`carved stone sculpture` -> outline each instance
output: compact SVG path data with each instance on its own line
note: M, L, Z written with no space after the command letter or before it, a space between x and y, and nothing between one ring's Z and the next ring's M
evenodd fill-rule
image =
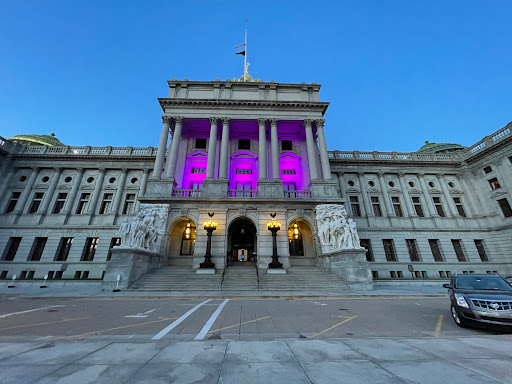
M356 227L356 224L348 215L344 205L334 204L325 204L316 206L316 217L319 237L323 253L328 253L339 250L346 249L362 249Z
M119 229L116 236L121 237L121 243L120 247L127 248L140 248L156 252L159 248L161 240L165 233L169 206L168 204L141 204L139 213L133 218L124 220Z

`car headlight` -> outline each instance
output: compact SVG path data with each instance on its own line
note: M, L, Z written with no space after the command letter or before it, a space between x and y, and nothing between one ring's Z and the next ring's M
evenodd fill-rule
M455 297L457 305L461 307L468 308L469 308L469 306L465 298L462 294L459 294L455 293Z

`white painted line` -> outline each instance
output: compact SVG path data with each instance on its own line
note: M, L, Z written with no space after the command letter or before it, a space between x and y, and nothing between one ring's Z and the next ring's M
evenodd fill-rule
M149 314L156 310L154 309L141 313L139 313L135 315L129 315L123 317L132 318L147 318Z
M65 307L65 305L51 305L53 306L48 306L34 309L23 311L5 314L4 315L0 315L0 318L3 318L19 314L27 313L36 311L48 309L53 308L61 307Z
M204 301L191 309L183 315L168 326L158 333L151 339L153 340L159 340L163 337L182 322L200 307L205 304L211 301L211 299Z
M225 299L219 306L206 323L201 330L196 336L193 340L203 340L206 335L209 331L217 318L229 300L230 299Z

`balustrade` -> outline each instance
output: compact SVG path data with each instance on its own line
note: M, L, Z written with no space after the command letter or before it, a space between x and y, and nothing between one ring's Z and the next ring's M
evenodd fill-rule
M258 190L228 190L228 197L238 197L249 198L258 197Z
M172 194L173 197L185 197L190 198L201 197L202 195L202 190L190 189L173 189Z

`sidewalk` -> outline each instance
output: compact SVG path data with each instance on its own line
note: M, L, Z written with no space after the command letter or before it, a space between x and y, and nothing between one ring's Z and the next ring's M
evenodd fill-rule
M463 338L389 338L312 340L294 339L267 341L239 341L217 340L190 342L159 341L137 342L110 341L92 337L84 341L71 343L47 340L43 342L13 343L0 343L0 382L4 384L35 383L61 384L102 383L114 384L155 383L248 383L323 383L414 383L431 384L448 383L455 384L512 383L512 335L500 335Z

